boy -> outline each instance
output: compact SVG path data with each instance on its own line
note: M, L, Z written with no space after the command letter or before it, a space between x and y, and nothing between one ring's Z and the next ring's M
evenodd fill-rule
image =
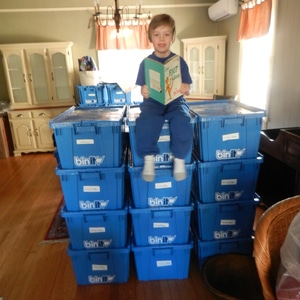
M148 88L145 84L145 76L144 61L142 61L139 68L136 84L141 86L141 93L144 99L140 106L141 114L136 120L136 128L137 150L138 155L144 158L144 164L142 178L149 183L155 179L154 157L159 151L157 144L162 127L166 119L169 121L170 131L170 147L174 158L173 177L178 181L186 179L185 158L192 148L193 134L192 127L190 120L189 108L184 97L180 96L168 104L164 105L149 97L149 92ZM173 18L166 14L160 14L153 17L149 25L148 36L154 47L154 52L149 57L163 63L176 54L170 51L171 44L175 41L175 22ZM189 72L187 64L181 56L180 63L182 82L180 89L180 93L184 95L188 95L192 81Z

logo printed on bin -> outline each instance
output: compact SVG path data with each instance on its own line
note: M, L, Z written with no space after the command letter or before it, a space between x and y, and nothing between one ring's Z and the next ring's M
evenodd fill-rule
M227 192L216 192L215 195L215 200L218 201L235 200L240 199L244 191L243 190L241 191L232 191L225 193Z
M92 201L86 200L87 201L80 200L79 202L79 206L81 210L87 210L100 209L104 209L108 206L109 202L109 200L96 200Z
M161 198L157 197L153 198L149 197L148 200L148 204L150 207L165 206L173 206L175 204L178 197L163 197Z
M87 156L89 157L81 156L74 156L74 162L75 166L79 167L86 166L100 166L103 162L105 158L105 156Z
M162 236L148 236L148 243L152 245L159 244L169 244L173 243L176 238L176 235L170 236L172 235L164 235Z
M214 239L220 239L229 238L233 238L238 237L239 233L239 230L229 230L225 231L219 230L221 231L214 231Z
M154 156L154 159L155 163L159 163L172 162L174 158L175 157L171 154L173 153L163 152L165 153L158 154Z
M106 248L110 247L111 243L112 243L112 239L108 240L96 240L98 241L90 240L84 240L83 242L84 248L88 249L101 248Z
M234 159L234 158L236 159L241 158L246 150L246 148L241 149L237 148L238 149L232 149L228 150L222 149L224 150L216 150L216 158L217 160Z
M88 278L89 283L93 284L102 283L109 283L113 282L116 276L117 275L105 275L99 276L93 275L95 276L89 275Z

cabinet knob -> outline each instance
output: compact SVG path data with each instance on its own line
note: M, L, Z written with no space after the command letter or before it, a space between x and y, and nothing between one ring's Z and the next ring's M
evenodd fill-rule
M45 117L47 115L45 113L41 113L40 112L39 117Z
M23 114L19 114L18 113L17 118L23 118L25 116Z

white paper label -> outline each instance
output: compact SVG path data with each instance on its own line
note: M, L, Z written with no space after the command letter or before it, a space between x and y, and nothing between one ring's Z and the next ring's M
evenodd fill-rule
M92 264L92 270L95 271L106 271L108 270L108 266L106 265L104 265Z
M220 225L224 226L231 225L236 225L236 220L234 219L229 219L227 220L222 220L220 221Z
M153 224L153 228L169 228L169 223L155 222Z
M170 135L160 135L159 140L158 138L158 142L169 142L170 140Z
M91 192L100 192L100 186L83 186L83 192L88 192L86 193Z
M94 139L77 139L76 142L77 145L94 144Z
M157 267L161 267L172 266L172 261L170 260L166 260L162 261L156 261L156 263Z
M155 189L161 189L172 188L172 182L158 182L160 183L155 183Z
M223 179L222 181L221 179L221 184L222 186L233 185L237 185L237 179Z
M233 133L222 135L222 141L237 140L239 139L239 132L235 132L237 133Z
M105 227L89 227L89 233L104 233L106 231Z

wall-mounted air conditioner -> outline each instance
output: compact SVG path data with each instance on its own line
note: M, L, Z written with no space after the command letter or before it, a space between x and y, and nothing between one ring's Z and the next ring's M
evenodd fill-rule
M238 13L238 0L219 0L208 8L208 12L209 18L213 21L220 21L230 17Z

